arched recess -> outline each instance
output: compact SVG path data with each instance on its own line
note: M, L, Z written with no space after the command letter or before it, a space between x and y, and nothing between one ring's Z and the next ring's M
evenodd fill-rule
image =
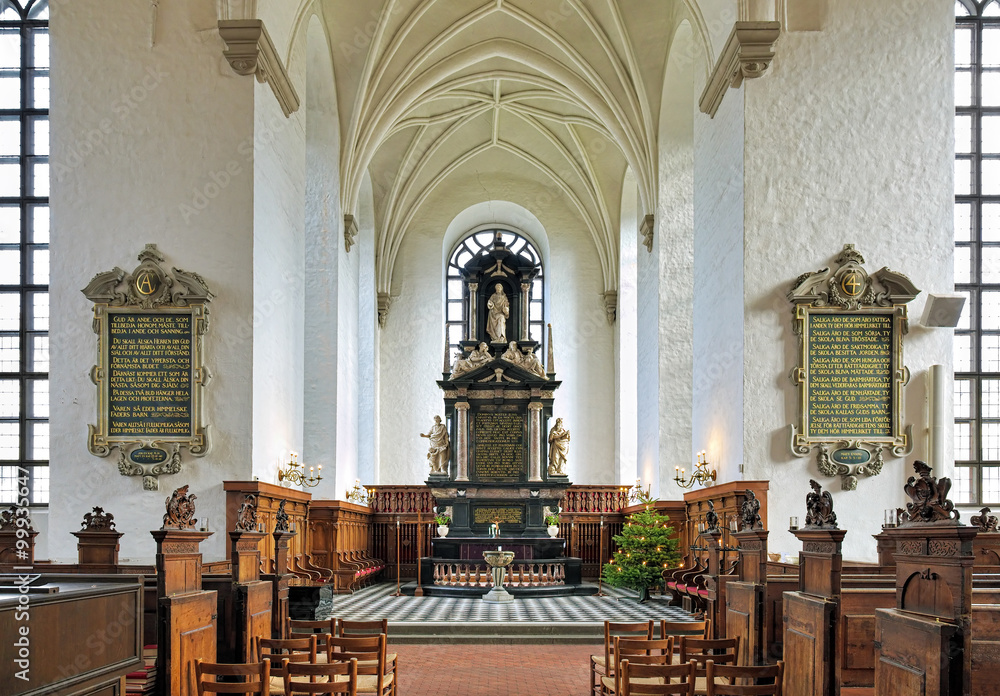
M324 480L316 490L333 497L341 487L341 480L354 479L357 459L340 459L340 448L356 444L357 401L342 400L342 392L351 393L352 383L341 384L342 363L357 360L356 339L344 341L342 325L351 323L351 311L344 312L344 286L351 278L342 258L346 256L340 232L339 170L335 162L339 149L339 126L333 68L327 37L319 18L312 15L306 29L305 152L306 163L304 272L303 445L302 460L311 466L323 465ZM355 424L353 437L350 432L352 417Z
M630 484L637 474L637 421L638 417L637 372L637 333L638 329L637 296L638 230L641 213L639 208L638 185L633 172L628 168L624 178L621 194L620 219L619 282L615 328L616 395L616 460L615 483Z
M637 266L638 286L638 429L637 464L639 477L660 496L677 497L681 492L673 482L674 467L690 461L692 449L692 393L694 273L694 118L696 103L694 75L698 50L690 23L686 20L679 23L666 58L658 129L656 230L650 254L640 253Z

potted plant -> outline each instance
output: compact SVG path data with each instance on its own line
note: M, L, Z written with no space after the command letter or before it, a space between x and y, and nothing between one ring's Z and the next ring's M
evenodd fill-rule
M439 514L434 517L437 524L438 537L446 537L449 531L449 527L448 526L451 520L450 516L443 514Z
M559 518L558 514L550 514L545 517L545 522L547 526L547 532L550 537L554 538L558 536L559 532Z

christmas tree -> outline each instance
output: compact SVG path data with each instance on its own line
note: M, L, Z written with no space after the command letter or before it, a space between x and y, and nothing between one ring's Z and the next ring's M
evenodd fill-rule
M653 510L651 501L642 511L629 516L620 534L613 537L618 547L613 559L603 567L603 579L610 585L638 590L640 602L648 599L648 589L662 581L662 570L676 566L680 558L677 548L678 542L676 538L671 538L674 529L668 525L669 518Z

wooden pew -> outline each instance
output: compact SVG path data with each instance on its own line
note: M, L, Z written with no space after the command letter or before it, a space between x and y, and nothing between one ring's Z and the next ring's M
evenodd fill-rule
M310 506L309 532L310 562L313 566L331 569L329 581L335 594L346 594L376 581L385 568L384 562L370 555L370 524L372 512L370 507L347 502L322 500L312 502Z

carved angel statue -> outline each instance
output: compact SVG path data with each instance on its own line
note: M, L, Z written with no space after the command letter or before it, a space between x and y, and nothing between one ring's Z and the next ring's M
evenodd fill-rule
M433 417L435 422L427 434L422 432L419 436L428 438L430 446L427 455L427 459L430 465L430 475L447 475L450 459L450 441L447 428L442 422L441 417L437 415Z
M557 418L554 426L550 431L548 436L549 450L549 457L548 474L551 476L566 476L565 469L567 460L570 431L564 428L562 418Z
M163 528L183 530L194 528L196 521L193 517L195 510L194 501L197 497L193 494L188 494L189 486L185 485L177 489L166 500L166 513L163 518Z
M246 495L237 512L237 520L235 528L236 531L256 531L258 530L256 497L252 494Z
M836 515L833 511L833 503L832 496L829 491L822 491L822 487L814 480L809 481L812 491L807 496L806 500L807 514L805 520L805 527L837 527L837 520Z
M491 338L494 343L501 343L506 342L506 321L509 316L510 308L509 301L504 293L502 284L498 283L495 286L495 291L488 301L487 306L489 310L486 329Z

